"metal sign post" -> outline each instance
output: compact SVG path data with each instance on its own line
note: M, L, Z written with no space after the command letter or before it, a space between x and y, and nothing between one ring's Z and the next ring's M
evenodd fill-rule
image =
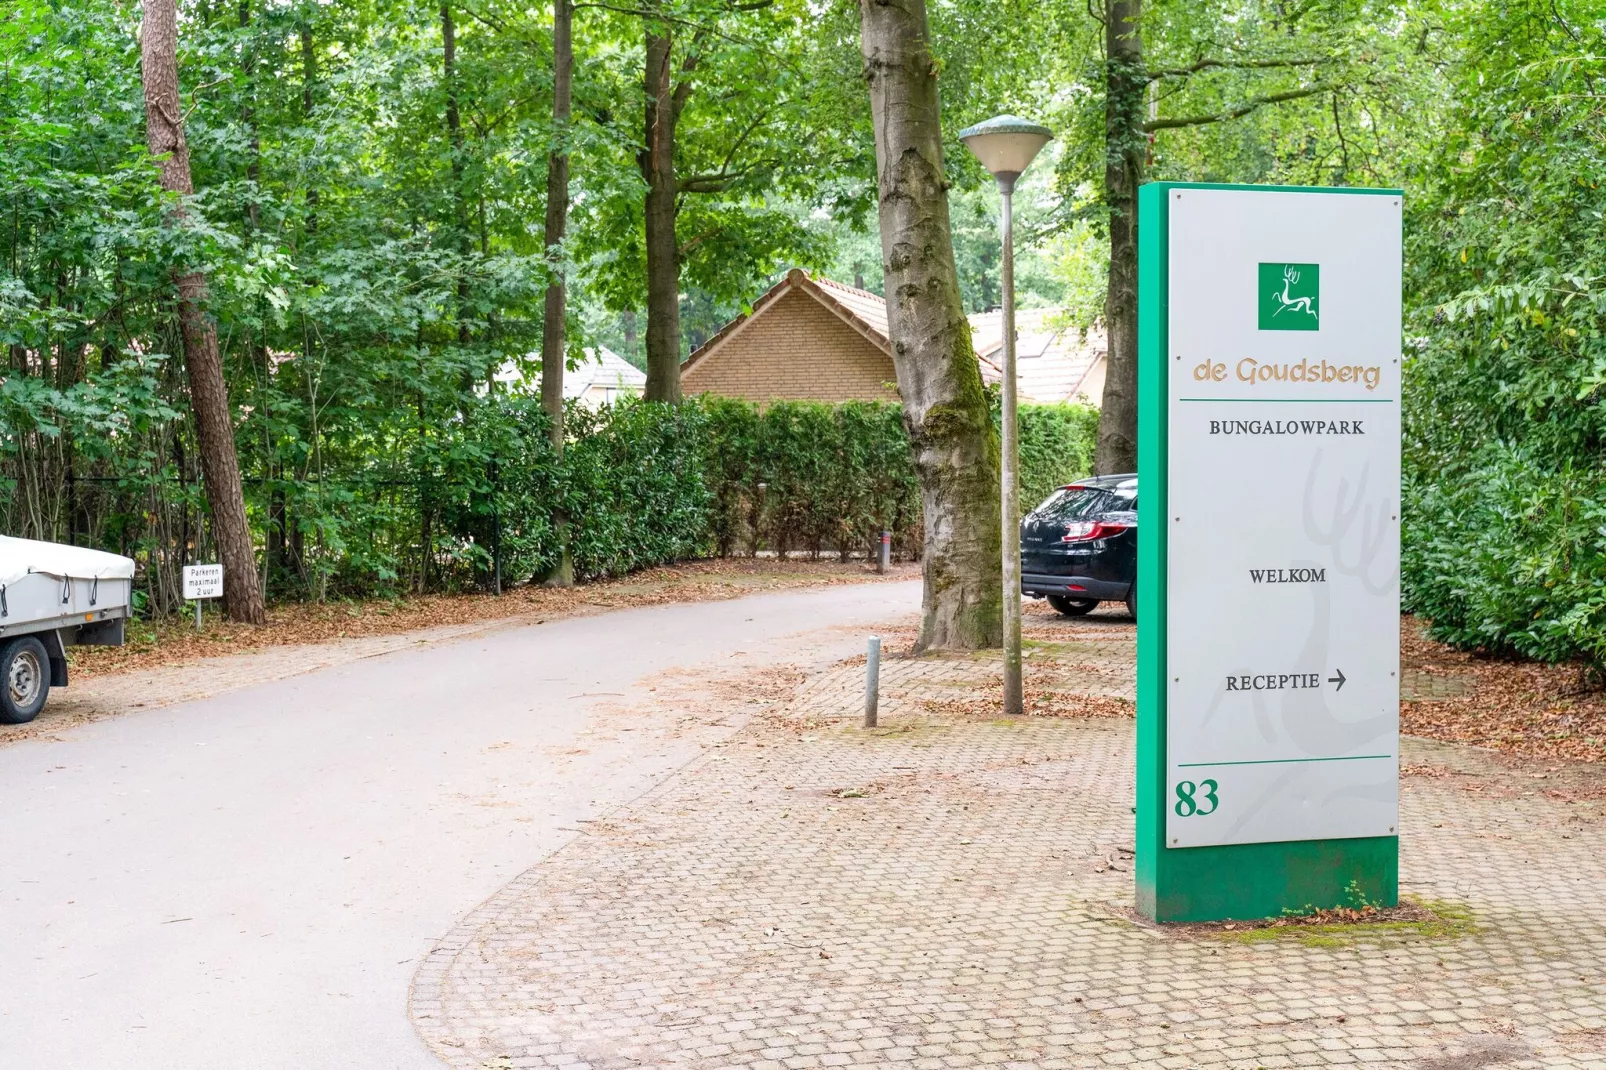
M184 566L182 570L182 594L185 599L195 601L195 625L198 630L202 627L202 600L222 597L223 591L223 566L219 563Z
M1399 191L1154 183L1140 189L1139 468L1140 472L1137 895L1140 912L1159 921L1271 917L1289 909L1396 903L1398 879L1398 705L1401 278L1401 196Z

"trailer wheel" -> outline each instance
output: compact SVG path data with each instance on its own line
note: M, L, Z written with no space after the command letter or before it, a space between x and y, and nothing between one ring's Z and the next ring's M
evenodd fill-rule
M33 720L45 703L50 687L50 664L44 645L34 636L21 636L0 646L0 724L22 724Z

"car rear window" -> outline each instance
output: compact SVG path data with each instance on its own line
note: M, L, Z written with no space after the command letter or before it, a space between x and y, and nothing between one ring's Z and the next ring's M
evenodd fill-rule
M1109 490L1093 488L1062 488L1054 493L1037 508L1036 513L1048 519L1067 521L1087 519L1111 511L1130 508L1125 498L1119 498Z

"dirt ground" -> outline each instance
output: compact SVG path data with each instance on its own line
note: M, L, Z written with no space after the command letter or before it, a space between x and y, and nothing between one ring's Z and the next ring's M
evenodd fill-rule
M1576 665L1548 665L1457 651L1426 637L1426 623L1406 615L1401 623L1402 698L1400 732L1441 741L1470 744L1534 758L1592 762L1606 761L1606 693Z

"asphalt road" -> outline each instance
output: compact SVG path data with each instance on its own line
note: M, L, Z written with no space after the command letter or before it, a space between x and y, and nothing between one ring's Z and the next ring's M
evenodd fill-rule
M144 710L71 730L64 739L23 741L0 751L0 1066L8 1070L436 1069L406 1017L407 987L418 961L455 921L513 877L574 838L584 822L641 793L738 725L698 718L695 705L666 700L665 669L821 662L861 650L864 627L917 609L920 586L909 582L850 586L633 610L498 631L453 643L417 648L166 709Z

